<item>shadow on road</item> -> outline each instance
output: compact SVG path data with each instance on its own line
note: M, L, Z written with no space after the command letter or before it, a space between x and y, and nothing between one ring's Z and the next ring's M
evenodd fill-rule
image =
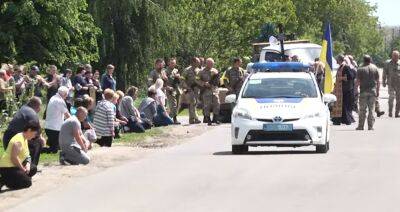
M358 131L354 129L335 129L335 131L340 132L361 132L363 131Z
M243 155L288 155L293 154L291 155L302 154L318 154L314 151L305 151L301 150L303 151L250 151L244 154L240 154ZM215 156L226 156L233 155L231 151L223 151L221 152L216 152L212 154Z
M5 185L1 191L0 190L0 195L3 194L4 194L8 192L15 191L17 190L12 190L8 188L7 189L3 189L5 188Z

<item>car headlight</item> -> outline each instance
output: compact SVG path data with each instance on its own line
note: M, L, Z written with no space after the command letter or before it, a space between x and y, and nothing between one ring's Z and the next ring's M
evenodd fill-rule
M307 114L301 118L305 119L318 118L322 117L322 114L318 112L314 113Z
M233 112L233 117L235 118L239 118L251 120L252 118L248 111L245 109L235 109Z

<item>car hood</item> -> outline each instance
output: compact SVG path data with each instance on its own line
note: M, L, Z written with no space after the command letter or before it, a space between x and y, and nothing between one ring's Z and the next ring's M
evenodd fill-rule
M280 117L284 119L300 119L306 115L318 113L318 111L324 111L324 106L321 100L317 98L266 98L262 99L240 99L237 105L238 108L246 109L254 119L272 119L275 117Z

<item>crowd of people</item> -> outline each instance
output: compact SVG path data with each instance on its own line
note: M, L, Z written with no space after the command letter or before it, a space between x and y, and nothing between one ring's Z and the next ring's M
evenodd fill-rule
M338 99L331 109L331 117L334 125L342 125L340 124L350 125L356 122L353 116L353 112L357 112L359 116L358 125L356 130L364 130L365 121L367 121L368 130L374 130L375 117L380 117L386 113L381 110L379 101L381 81L381 77L377 66L373 64L372 56L366 55L363 58L363 62L360 67L351 55L339 55L336 59L339 66L336 76L333 93ZM384 64L383 70L382 83L383 87L388 86L389 100L389 106L388 117L400 118L400 88L397 88L400 83L400 71L399 60L400 54L398 50L392 51L391 59ZM324 79L325 64L316 59L312 69L316 76L317 81L320 87L323 91ZM395 112L393 113L395 98L396 102Z
M137 108L135 104L140 92L139 87L129 86L126 91L117 90L116 81L113 75L115 67L109 64L102 76L98 70L93 71L90 64L80 65L74 73L71 69L66 69L61 76L56 66L52 65L48 67L46 77L42 77L38 66L32 66L27 73L24 66L3 64L0 70L0 110L7 110L12 101L25 102L14 115L3 135L3 145L5 152L0 159L0 189L4 185L11 189L19 189L29 187L32 183L31 178L36 172L41 153L55 154L59 152L59 162L63 165L89 164L91 159L87 153L92 147L94 143L102 147L111 147L114 139L120 137L120 133L142 133L151 128L172 125L179 125L178 114L183 108L188 107L189 111L189 124L201 124L196 108L202 108L204 117L203 122L209 125L219 124L219 87L221 83L221 78L218 70L214 68L214 59L194 57L191 61L191 65L182 71L178 71L176 59L172 58L168 60L167 67L163 59L157 59L147 81L147 97L142 99ZM234 58L233 66L226 71L222 79L226 88L232 93L238 94L244 80L245 72L241 67L242 62L240 58ZM41 127L39 112L44 108L44 123ZM42 99L46 102L45 107L42 103ZM44 134L41 133L44 126Z
M219 94L221 84L228 89L228 94L239 94L247 73L242 67L241 58L234 58L231 67L222 74L214 67L215 61L211 58L193 57L190 66L181 71L177 70L177 62L175 58L170 58L165 65L164 59L157 59L154 64L154 69L149 73L147 83L147 96L141 100L137 108L135 104L140 92L139 87L129 86L125 93L117 89L113 65L108 65L103 75L97 70L93 72L90 64L79 66L75 73L67 68L61 76L56 66L49 66L46 78L41 77L38 66L32 66L28 73L24 73L24 67L4 64L0 70L0 106L2 110L6 109L10 96L18 101L29 97L14 115L3 135L3 145L5 152L0 159L0 189L4 185L11 189L19 189L31 186L31 177L36 173L41 153L60 153L59 162L63 165L89 164L91 159L87 153L95 143L102 147L111 147L114 139L119 137L121 132L142 133L151 128L179 124L177 116L182 109L187 107L189 111L189 124L201 124L196 108L201 108L203 112L203 123L210 125L219 124L220 101ZM384 114L380 109L378 100L380 84L380 77L377 67L372 64L372 58L366 54L363 59L363 64L359 67L351 55L340 55L336 58L339 66L333 92L338 100L331 108L332 120L335 125L345 124L350 125L355 122L353 111L360 113L357 130L363 130L365 121L368 120L368 129L373 130L375 112L378 117ZM391 59L385 64L382 83L384 87L389 86L389 116L393 117L394 100L396 98L395 117L400 117L400 76L399 51L393 51ZM311 68L322 91L324 84L325 64L316 59ZM42 127L38 113L44 108L44 136L41 132ZM46 101L46 108L42 104L42 98ZM298 57L290 60L297 61Z

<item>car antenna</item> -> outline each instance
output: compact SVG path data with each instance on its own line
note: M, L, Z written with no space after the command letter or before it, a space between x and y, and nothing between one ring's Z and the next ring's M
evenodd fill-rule
M278 25L279 32L278 39L280 41L281 53L281 61L285 61L285 57L284 44L285 36L284 32L283 25L284 24L280 23Z

